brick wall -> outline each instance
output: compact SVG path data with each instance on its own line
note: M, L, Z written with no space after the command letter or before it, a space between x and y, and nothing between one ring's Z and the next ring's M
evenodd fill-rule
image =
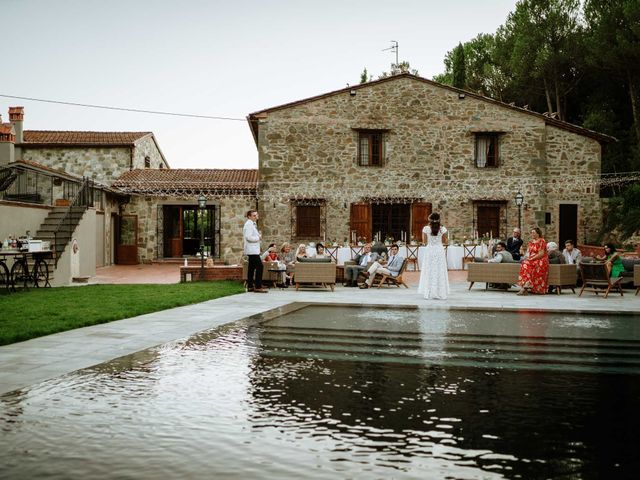
M207 281L230 280L235 280L242 281L242 266L224 266L204 267L205 279ZM191 281L200 281L201 269L202 268L194 266L180 267L180 281L184 283L187 279L188 275L191 275Z

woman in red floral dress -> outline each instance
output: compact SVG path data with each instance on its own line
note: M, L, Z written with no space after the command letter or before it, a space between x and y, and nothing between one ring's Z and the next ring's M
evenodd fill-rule
M547 291L549 264L547 252L546 242L541 236L541 230L536 227L531 230L531 240L528 245L528 257L522 262L520 270L518 284L522 287L517 295L525 295L529 292L539 294L545 294Z

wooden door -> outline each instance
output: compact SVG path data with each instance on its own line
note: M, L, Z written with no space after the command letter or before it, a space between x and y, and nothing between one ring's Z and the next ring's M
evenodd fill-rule
M138 220L137 215L124 215L120 217L119 236L117 250L117 263L125 265L137 264L138 262L137 255L138 231Z
M371 205L367 203L351 203L350 226L350 234L349 241L351 241L351 232L355 231L358 238L362 237L366 239L367 242L372 240L371 209Z
M429 216L432 212L432 204L424 202L416 202L411 205L411 236L413 236L416 241L420 242L422 238L422 230L425 225L427 225Z
M566 240L572 240L576 246L577 245L578 225L577 216L578 218L578 205L574 204L561 204L559 207L559 243L560 249L564 249L564 244Z
M479 236L489 236L498 237L500 234L500 206L486 206L488 205L480 206L477 206L477 231Z

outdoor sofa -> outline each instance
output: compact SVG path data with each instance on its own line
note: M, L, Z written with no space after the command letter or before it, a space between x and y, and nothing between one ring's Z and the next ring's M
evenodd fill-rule
M511 285L517 283L520 269L520 263L488 263L473 262L468 264L468 282L470 282L469 289L477 282L485 282L487 289L489 284L502 284ZM557 294L561 293L561 289L564 287L570 288L575 294L575 288L577 277L577 270L576 265L564 264L550 264L549 269L548 282L549 286L555 288Z
M295 265L294 274L294 280L297 291L302 284L319 285L326 288L327 287L334 291L336 279L336 264L329 258L304 258L297 261Z

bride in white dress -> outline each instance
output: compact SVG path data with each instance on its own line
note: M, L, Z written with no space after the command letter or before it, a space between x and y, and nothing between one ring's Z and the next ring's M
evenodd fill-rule
M440 217L438 213L433 213L428 217L429 223L422 230L423 243L427 243L418 289L418 293L423 294L425 299L446 299L449 292L448 272L447 270L446 255L443 244L448 243L447 229L440 225Z

